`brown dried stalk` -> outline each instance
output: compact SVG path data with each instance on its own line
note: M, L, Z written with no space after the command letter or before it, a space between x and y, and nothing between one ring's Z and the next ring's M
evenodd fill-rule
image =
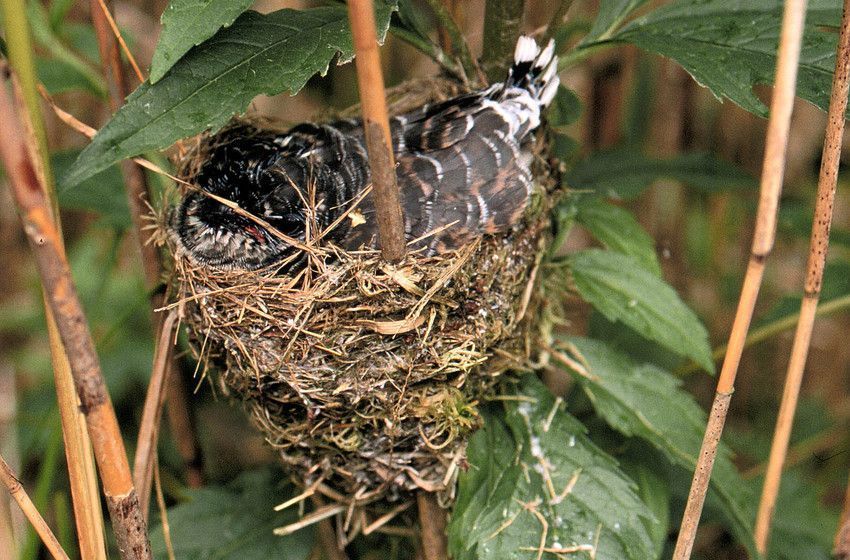
M767 548L771 522L779 489L783 465L785 461L813 329L816 310L819 300L829 238L844 129L850 79L850 0L845 0L839 37L826 132L822 153L817 199L814 215L802 304L791 352L783 395L778 416L755 527L755 538L758 551L763 555Z
M20 482L4 459L0 455L0 479L6 487L36 531L51 554L57 560L68 560L68 557L53 533L25 491Z
M157 443L162 410L172 368L168 367L172 357L173 337L177 319L177 311L171 311L163 322L155 352L151 377L143 411L134 460L134 485L136 486L142 511L147 520L151 489L155 464Z
M145 229L145 217L151 197L143 168L136 161L124 160L120 166L126 189L135 234L140 248L146 289L151 295L151 311L161 308L164 296L159 289L162 276L162 261L156 245L150 241L151 231ZM91 0L90 7L93 25L95 29L103 69L109 89L110 105L113 112L118 110L129 92L119 49L119 41L141 82L144 78L116 27L107 0ZM167 400L170 429L187 470L187 481L190 487L199 487L203 481L200 453L187 403L186 393L176 362L172 356L168 361L168 394L172 397ZM153 312L151 317L155 333L162 328L162 316ZM148 486L138 488L141 497L150 497L150 477L145 477ZM141 499L142 504L146 506L148 499ZM150 472L150 464L143 471ZM147 506L142 509L147 513Z
M81 556L85 560L105 560L106 553L103 535L103 515L101 510L94 463L83 416L80 412L69 364L45 296L45 310L52 366L61 420L72 500ZM26 16L25 3L21 0L11 0L4 3L3 12L9 61L16 72L15 79L10 80L17 102L26 109L21 115L26 135L22 139L34 164L57 227L61 231L58 213L58 205L49 158L44 121L36 88L37 80L30 34ZM5 66L0 70L5 74Z
M775 85L772 98L761 182L760 195L751 254L744 280L736 314L730 334L728 348L721 371L703 442L701 448L673 556L673 560L686 560L690 558L716 454L734 387L735 378L762 280L766 260L773 247L776 227L778 203L784 174L785 157L795 93L797 70L807 4L806 0L789 0L785 5L778 54Z
M448 559L446 529L446 512L438 503L435 494L421 491L417 495L417 499L421 532L421 545L425 560L443 560Z
M78 395L92 442L119 550L123 559L145 559L151 557L144 519L141 514L116 416L107 392L90 331L75 288L57 229L51 217L49 203L40 184L26 148L21 142L24 133L5 87L0 89L0 152L23 223L62 342L66 350Z
M395 166L377 38L373 4L372 0L351 0L348 5L355 52L355 59L368 155L374 193L380 245L383 258L390 262L400 261L406 252L402 211L395 170Z

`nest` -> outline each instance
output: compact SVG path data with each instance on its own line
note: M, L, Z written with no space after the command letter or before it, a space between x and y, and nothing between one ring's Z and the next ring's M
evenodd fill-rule
M450 494L458 469L463 466L466 439L480 424L479 403L495 395L501 375L526 363L536 334L533 329L539 305L537 271L549 237L552 181L544 171L523 221L505 236L481 238L455 252L428 257L410 253L398 265L384 262L376 250L349 252L319 241L310 246L306 267L293 274L276 274L274 270L222 271L197 265L182 255L169 235L161 236L173 254L172 305L180 309L196 357L224 393L242 402L253 420L305 488L323 488L325 495L353 507L386 500L397 500L418 489ZM181 176L188 177L204 150L204 138L180 161Z

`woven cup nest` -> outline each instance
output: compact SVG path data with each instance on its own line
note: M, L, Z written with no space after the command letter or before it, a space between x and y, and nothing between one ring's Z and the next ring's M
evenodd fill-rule
M483 237L455 252L433 256L409 254L397 265L383 261L378 250L346 251L321 241L310 246L306 267L288 275L268 271L223 271L196 265L181 254L165 229L166 216L161 216L162 238L174 258L170 282L172 307L178 307L196 357L224 393L241 401L269 443L276 448L300 484L353 507L402 499L419 488L450 498L458 470L463 467L467 437L481 424L478 405L494 395L502 374L526 364L535 338L535 318L540 306L538 268L550 237L550 214L555 188L542 157L537 157L536 191L522 220L507 236ZM405 88L390 110L396 114L456 93L448 83L429 81L429 98L422 99L422 85ZM210 146L209 137L202 135L178 162L178 177L189 182Z

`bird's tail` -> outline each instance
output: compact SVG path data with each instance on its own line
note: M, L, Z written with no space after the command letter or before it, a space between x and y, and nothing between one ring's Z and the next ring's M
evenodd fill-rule
M555 41L550 39L546 47L541 50L534 38L527 36L521 36L517 42L514 54L514 61L509 71L505 84L507 88L521 88L528 91L541 108L548 106L556 94L560 82L557 70L558 58L554 55Z
M489 98L497 104L499 113L508 124L512 135L520 142L524 141L528 134L536 129L540 124L541 111L552 102L557 92L560 81L557 70L557 58L554 54L554 41L550 41L542 51L535 40L528 36L521 36L516 45L514 60L505 82L492 86L488 91Z

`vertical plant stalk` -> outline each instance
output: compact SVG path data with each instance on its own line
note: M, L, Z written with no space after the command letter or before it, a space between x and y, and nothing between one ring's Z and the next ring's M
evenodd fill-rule
M761 180L760 195L751 254L742 287L739 301L706 430L696 467L673 556L673 560L686 560L690 558L720 439L734 388L735 379L764 273L765 262L773 247L776 228L778 204L784 175L785 157L795 93L797 71L807 4L806 0L788 0L785 4L779 45L775 84L772 97Z
M455 0L427 0L428 4L436 16L439 23L438 31L441 48L447 52L451 52L458 61L464 72L466 81L476 79L477 69L464 36L455 19L455 14L459 10ZM444 2L452 3L448 8Z
M815 319L820 294L831 225L848 98L850 71L850 0L844 0L827 125L823 147L816 203L813 221L802 303L789 361L785 384L772 444L755 526L755 537L757 549L762 555L766 552L772 519L779 490L783 466L787 453Z
M513 59L513 53L520 31L524 9L524 0L487 0L485 9L483 42L485 46L481 59L481 67L491 83L503 79Z
M353 38L357 76L374 195L380 245L383 258L390 262L399 262L404 256L406 251L402 210L397 182L381 65L372 0L352 0L347 3Z
M68 556L62 548L59 542L23 488L20 482L4 459L0 455L0 479L18 504L40 537L50 553L57 560L68 560Z
M417 500L421 532L421 543L424 560L443 560L448 558L446 530L446 513L438 503L435 494L423 491L417 493Z
M0 152L12 189L14 198L36 261L37 267L69 361L80 403L92 442L121 559L150 559L151 555L145 523L140 510L116 416L107 392L92 338L64 253L60 235L51 217L49 205L25 146L21 142L23 133L6 88L0 87Z
M177 318L177 313L173 311L163 320L155 352L150 383L146 397L138 436L133 470L134 484L138 492L141 509L147 521L148 516L150 496L156 459L156 452L161 415L170 376L173 372L169 366L173 345L173 336Z
M151 294L152 325L154 333L158 333L162 326L162 317L153 311L163 305L163 296L161 289L162 263L160 254L155 244L150 242L151 234L146 232L144 218L151 198L146 176L142 167L134 161L124 159L119 166L124 180L134 232L140 249L146 290ZM168 362L168 395L167 404L170 427L186 469L189 487L199 487L203 482L201 457L187 403L186 392L174 357L170 356ZM90 9L102 65L109 91L110 106L113 112L117 111L129 93L128 87L109 4L106 0L90 0ZM150 478L146 477L148 487L138 489L141 497L150 495ZM140 80L144 80L135 62L133 66ZM147 499L142 499L143 511L147 512Z
M75 521L82 560L105 560L106 556L102 515L96 474L84 418L80 411L69 362L45 294L43 294L52 365L63 434ZM16 72L16 78L10 81L20 104L26 107L26 112L22 115L26 136L21 136L31 160L58 231L60 247L64 251L56 196L37 84L29 26L24 1L10 0L4 3L4 23L10 63Z

